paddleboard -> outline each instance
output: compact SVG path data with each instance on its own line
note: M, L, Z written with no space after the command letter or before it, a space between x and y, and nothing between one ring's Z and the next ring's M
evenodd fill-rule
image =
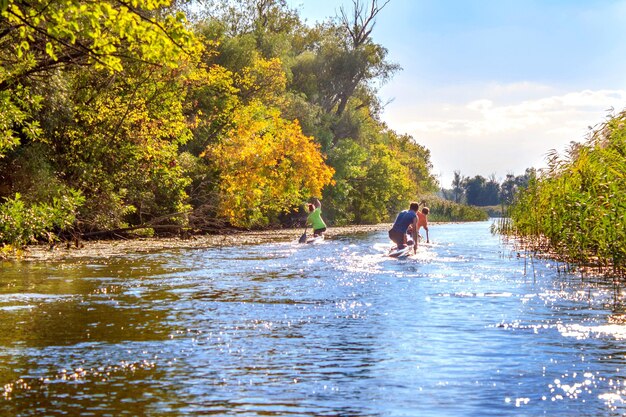
M412 251L412 246L406 246L402 249L400 249L392 248L388 255L388 256L398 258L402 258L406 257L410 255Z
M313 244L320 243L324 241L324 236L322 235L319 236L310 238L306 240L306 243L309 244Z

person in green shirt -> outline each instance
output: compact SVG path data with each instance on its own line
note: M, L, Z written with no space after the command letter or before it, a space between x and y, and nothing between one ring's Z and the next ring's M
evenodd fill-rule
M307 224L311 224L313 228L314 232L314 237L323 236L323 234L327 229L326 225L321 216L321 202L316 198L313 204L308 204L309 212L307 219Z

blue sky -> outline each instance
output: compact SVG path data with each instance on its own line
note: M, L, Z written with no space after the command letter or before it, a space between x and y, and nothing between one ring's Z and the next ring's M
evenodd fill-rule
M520 174L528 167L545 167L545 155L552 149L562 152L571 141L584 141L589 128L605 120L610 108L620 111L626 107L626 0L391 0L378 16L373 35L374 41L388 48L390 61L400 64L404 69L380 89L382 102L392 101L385 107L383 118L396 132L409 134L431 151L431 161L442 186L449 187L454 170L460 170L463 176L494 176L501 181L507 173ZM300 15L311 23L335 16L341 4L350 11L353 0L287 0L289 5L300 10Z

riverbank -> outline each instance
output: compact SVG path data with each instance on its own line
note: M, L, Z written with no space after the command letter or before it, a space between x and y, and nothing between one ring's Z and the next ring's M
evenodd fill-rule
M583 276L622 278L626 278L626 271L620 259L602 256L596 251L579 247L574 251L565 244L556 244L548 237L544 235L530 235L519 232L513 225L510 219L503 218L492 225L492 233L500 235L503 242L515 250L518 257L548 259L555 261L559 271L568 272L578 272Z
M105 240L81 241L79 247L62 245L57 245L52 248L48 245L30 245L12 260L31 262L36 261L56 261L86 258L105 258L125 255L133 253L141 253L154 252L167 249L187 249L209 247L219 247L237 245L250 245L284 241L297 241L304 229L278 229L265 231L231 232L224 234L191 236L185 239L176 237L168 238L141 238L125 240ZM363 225L339 227L331 227L326 233L327 239L334 239L342 236L386 230L390 228L390 224L378 224L376 225Z

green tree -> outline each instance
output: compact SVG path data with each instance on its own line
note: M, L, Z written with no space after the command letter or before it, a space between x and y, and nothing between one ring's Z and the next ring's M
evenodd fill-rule
M73 94L71 119L49 133L56 165L63 168L63 177L66 182L83 191L88 200L81 210L82 229L106 229L148 222L165 215L187 211L185 188L188 183L178 162L178 147L189 139L190 133L183 112L183 95L180 83L183 79L179 71L164 68L127 65L124 77L99 71L91 73L83 71L71 80L70 90Z
M371 37L371 33L375 25L375 18L391 0L387 0L380 4L378 0L370 0L368 7L366 0L353 0L353 7L350 12L341 6L340 11L340 21L343 38L341 44L344 53L339 56L337 60L329 62L336 82L335 93L332 97L329 104L332 108L336 108L336 115L341 116L345 110L349 100L353 95L359 85L371 83L373 81L384 82L388 80L394 72L400 69L399 65L386 62L387 49L373 42Z
M140 0L131 3L102 1L88 2L78 0L37 2L8 0L0 15L0 39L7 47L0 50L0 108L5 109L0 114L0 154L2 175L9 180L0 192L9 201L17 201L11 197L21 193L25 210L32 210L55 217L55 201L65 197L79 203L75 208L81 227L106 227L130 220L125 216L133 212L140 220L184 207L184 181L176 167L177 146L188 137L181 109L179 76L187 71L182 68L193 62L199 47L182 13L168 13L169 1ZM61 230L69 225L43 219L41 223ZM24 180L28 178L47 178L47 182ZM72 195L85 195L85 199L72 198Z
M454 173L454 177L452 183L453 198L455 203L459 204L464 196L463 178L460 172L455 170Z
M386 221L396 212L398 208L406 205L415 189L414 185L410 180L408 169L399 162L392 151L382 143L369 146L368 152L367 169L365 176L357 188L359 196L356 200L355 211L355 219L357 223L375 224Z
M500 202L500 185L493 174L485 184L481 201L481 205L485 206L489 206L498 205Z
M124 61L148 62L155 65L176 67L186 53L193 54L197 47L192 33L187 30L185 17L182 13L172 14L163 14L158 11L169 5L169 0L140 0L130 3L121 1L111 2L106 1L88 2L82 0L25 2L17 0L7 0L0 14L0 39L5 47L0 52L0 114L0 157L8 150L17 146L22 139L34 140L41 134L35 117L41 98L31 91L41 80L62 68L91 66L113 72L122 71Z
M518 188L514 174L507 174L505 179L501 185L501 191L500 195L501 201L505 204L509 205L512 203L518 189Z
M484 187L485 187L486 179L479 175L477 175L473 178L466 178L463 183L464 183L465 194L467 199L467 204L479 206L482 205L482 199Z
M329 152L328 158L328 162L330 166L334 167L335 171L334 179L336 185L326 188L323 195L326 202L324 210L325 215L336 224L341 225L350 224L356 222L357 218L356 208L358 199L362 197L359 194L359 183L363 181L367 173L366 162L368 158L367 150L353 140L348 139L341 142Z

